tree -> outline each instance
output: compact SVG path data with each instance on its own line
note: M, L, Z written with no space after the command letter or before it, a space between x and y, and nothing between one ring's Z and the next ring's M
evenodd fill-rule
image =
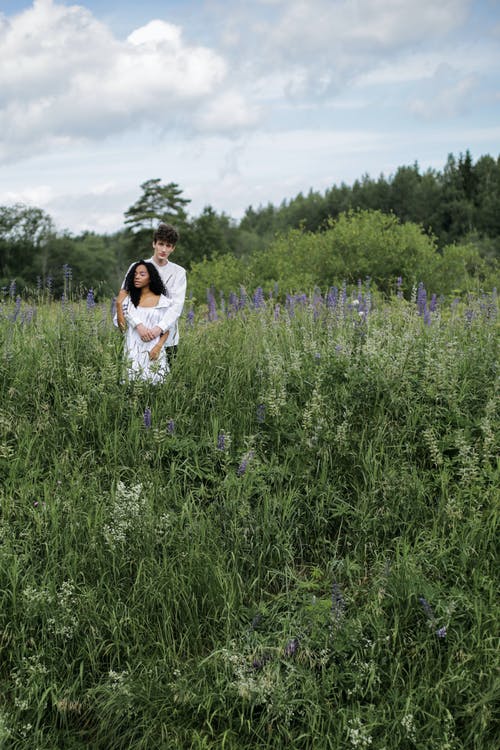
M172 223L177 226L186 224L187 218L185 207L191 200L181 197L182 191L177 184L172 182L162 186L160 178L148 180L141 184L142 195L125 213L125 223L132 232L139 232L143 230L152 230L155 225L161 222Z
M43 264L48 241L54 235L54 227L52 218L41 209L18 203L12 206L0 206L0 276L4 283L16 278L20 286L27 282L31 283L36 280L35 265Z
M438 209L435 213L435 230L442 245L455 242L469 233L474 229L473 223L474 205L467 193L471 193L473 186L473 180L471 176L472 167L469 154L465 159L460 155L458 164L453 154L449 154L443 173L440 177L440 198Z
M237 253L237 241L236 236L238 231L230 217L223 213L219 214L210 206L205 206L202 212L198 217L194 218L181 234L180 245L177 254L177 260L183 265L188 267L194 262L199 262L205 257L210 258L216 254Z
M474 169L477 185L477 192L475 198L475 225L480 237L497 238L496 251L492 247L484 254L489 255L498 255L500 232L500 157L496 160L489 156L483 156L477 162Z

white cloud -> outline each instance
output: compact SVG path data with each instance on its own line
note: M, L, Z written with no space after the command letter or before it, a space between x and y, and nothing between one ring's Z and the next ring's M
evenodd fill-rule
M421 0L417 3L411 0L334 0L289 0L271 4L279 7L271 19L271 23L255 19L252 11L245 2L233 6L231 15L225 25L233 30L239 27L238 48L247 39L250 45L255 44L255 37L260 37L259 56L265 64L272 58L278 65L280 60L313 68L316 60L324 61L344 69L350 66L356 69L365 67L375 53L390 53L410 44L419 44L445 36L464 22L471 0L443 0L439 4L432 0Z
M418 75L417 64L412 62L412 47L446 35L462 22L471 0L421 0L417 5L411 0L266 0L258 3L264 15L255 12L255 4L236 1L230 15L225 13L220 35L231 40L225 57L214 49L186 42L181 27L162 20L152 20L131 32L125 40L120 40L85 7L60 5L54 0L35 0L32 7L8 19L0 19L0 162L14 162L20 158L138 129L143 125L156 126L158 134L182 128L187 133L232 131L235 135L262 122L285 96L297 106L313 100L330 100L359 82L376 83L377 74L386 80L404 68L409 75ZM430 59L421 74L430 76L441 60L434 51L436 62ZM421 114L420 97L415 96L412 112ZM402 48L407 56L399 66ZM425 59L425 52L419 51L418 60Z
M397 70L402 55L407 63L414 54L421 59L431 52L435 52L439 64L451 49L446 43L457 29L466 21L472 0L421 0L417 3L412 0L293 0L259 3L265 14L255 13L254 5L244 1L232 3L231 12L221 19L228 56L232 56L232 74L237 74L250 85L258 78L281 80L282 92L295 103L335 97L363 77L368 77L381 68Z
M5 204L14 204L19 203L28 204L36 206L43 206L49 204L51 200L55 197L55 190L49 185L41 184L39 185L32 185L19 190L6 190L0 194L0 200Z
M259 109L255 106L249 105L245 97L239 91L227 91L212 100L203 110L197 119L200 129L210 131L215 131L221 133L247 127L258 122L260 115Z
M478 88L478 77L472 74L460 76L451 68L447 65L440 65L433 76L423 83L424 94L413 98L408 105L411 112L425 120L452 118L473 108Z
M144 122L155 123L162 128L183 124L209 128L219 126L217 112L226 109L227 97L217 100L227 74L227 64L220 54L206 47L184 43L180 27L157 20L137 29L124 42L115 39L108 28L98 21L84 7L59 5L51 0L35 0L33 7L3 22L0 27L0 160L7 161L79 140L98 138L137 127ZM229 120L233 126L244 126L255 119L255 113L246 108L242 99L236 108L236 116Z
M498 45L482 40L454 42L431 49L404 51L399 55L397 61L391 60L382 60L365 73L358 77L357 84L363 86L408 83L427 79L437 74L438 70L445 64L456 71L457 75L465 76L470 75L498 75L500 71L500 56L498 52Z

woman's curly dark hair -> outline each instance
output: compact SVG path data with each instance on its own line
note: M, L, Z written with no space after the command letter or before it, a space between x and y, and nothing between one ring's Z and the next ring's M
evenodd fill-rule
M124 284L124 289L128 292L134 306L137 307L141 296L141 290L136 288L134 285L134 277L137 266L144 265L149 273L149 287L153 294L158 295L165 294L165 288L158 271L154 264L148 261L140 260L132 265L126 276Z

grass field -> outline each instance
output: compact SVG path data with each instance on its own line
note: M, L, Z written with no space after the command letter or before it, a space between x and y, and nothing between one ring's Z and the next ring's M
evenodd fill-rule
M498 564L496 528L499 495L498 312L495 293L457 302L427 300L421 287L411 299L373 300L367 287L289 298L286 303L235 295L222 306L211 299L205 310L186 311L179 354L167 381L158 387L122 383L121 337L111 323L109 306L84 301L36 306L7 299L0 308L1 403L0 408L0 748L37 750L208 749L293 748L317 750L498 750Z

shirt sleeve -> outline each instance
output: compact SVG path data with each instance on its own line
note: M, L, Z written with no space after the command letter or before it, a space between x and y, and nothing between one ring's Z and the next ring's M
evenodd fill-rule
M181 269L172 283L168 285L169 305L165 309L165 313L158 324L164 332L169 329L176 323L182 312L185 301L187 282L185 269Z

